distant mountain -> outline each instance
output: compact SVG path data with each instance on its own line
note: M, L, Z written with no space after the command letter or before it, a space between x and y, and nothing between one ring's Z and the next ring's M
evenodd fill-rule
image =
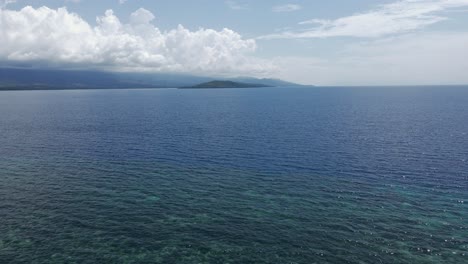
M79 70L56 70L46 69L0 68L0 90L64 89L108 89L131 88L168 88L189 87L216 81L216 78L190 75L186 74L148 73L129 73ZM269 86L299 86L296 84L274 79L261 79L246 77L228 78L221 81L237 83L241 86L246 83L249 87Z
M202 83L197 85L186 87L181 87L186 89L195 88L252 88L267 87L271 87L271 86L263 84L249 83L245 83L230 81L223 81L215 80L217 81L213 81Z
M299 86L304 86L298 84L277 79L266 78L260 79L249 77L238 77L236 78L232 78L230 79L231 81L249 83L259 83L270 86L277 87Z

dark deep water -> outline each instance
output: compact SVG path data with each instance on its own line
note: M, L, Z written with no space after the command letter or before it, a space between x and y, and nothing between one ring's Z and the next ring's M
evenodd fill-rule
M195 90L162 89L156 90L25 91L0 93L0 263L425 263L468 263L468 87L400 87L396 88L322 88Z

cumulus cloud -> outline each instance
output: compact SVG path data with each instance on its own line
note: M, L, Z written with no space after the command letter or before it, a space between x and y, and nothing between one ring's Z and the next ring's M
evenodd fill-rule
M277 34L273 34L260 37L262 39L291 38L316 38L339 37L381 37L387 35L409 32L434 24L447 19L440 12L462 7L468 6L468 0L402 0L393 3L382 5L377 9L332 20L324 19L313 19L299 23L300 26L307 26L296 31L288 31Z
M278 5L273 7L272 10L274 12L290 12L297 11L303 8L299 5L295 4L287 4L285 5Z
M78 15L70 12L66 8L52 9L45 7L35 8L28 6L18 11L0 9L0 61L7 62L46 62L50 64L71 66L76 65L83 65L122 70L140 70L168 72L184 72L214 74L249 74L262 75L275 69L270 63L256 58L251 55L256 49L256 42L252 39L244 39L237 33L229 29L217 31L210 29L200 29L192 31L180 25L175 29L163 32L153 24L155 17L150 11L141 8L130 15L129 22L125 24L110 10L106 11L104 15L97 18L97 26L92 26Z

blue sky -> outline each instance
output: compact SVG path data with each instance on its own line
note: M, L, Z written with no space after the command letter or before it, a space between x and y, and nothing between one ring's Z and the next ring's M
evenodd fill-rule
M270 1L174 0L170 1L146 0L102 0L98 1L82 0L40 0L28 1L0 0L1 12L0 57L1 63L5 65L31 64L40 67L98 68L108 70L181 72L201 75L277 77L300 83L326 85L468 84L468 62L463 58L468 58L468 0L384 0Z

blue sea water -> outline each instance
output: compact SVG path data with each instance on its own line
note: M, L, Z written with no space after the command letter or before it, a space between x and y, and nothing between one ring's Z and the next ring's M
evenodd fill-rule
M0 263L391 263L468 263L468 87L318 87L300 88L197 90L160 89L130 90L18 91L0 93Z

